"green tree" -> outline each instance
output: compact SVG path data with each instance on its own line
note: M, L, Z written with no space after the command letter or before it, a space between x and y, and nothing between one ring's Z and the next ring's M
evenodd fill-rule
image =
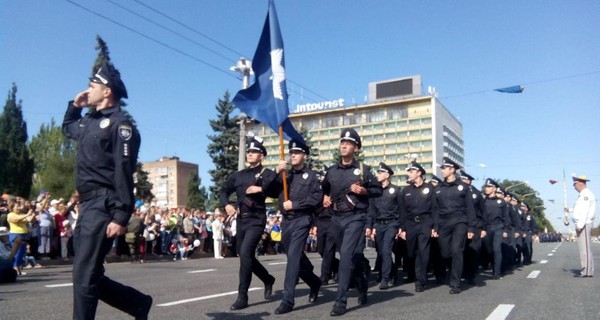
M205 187L201 185L201 180L196 170L191 172L191 177L188 183L187 188L187 207L202 210L206 210L207 195Z
M310 152L309 156L307 157L307 161L308 168L316 171L320 171L324 168L324 164L319 158L319 149L315 145L312 140L312 136L306 128L302 128L299 132L304 139L306 144L309 148Z
M62 133L62 128L56 124L53 117L49 124L42 124L37 134L33 137L28 145L29 150L35 164L35 173L32 191L32 196L34 196L42 189L49 191L53 194L65 198L69 196L75 189L75 142L65 137Z
M208 153L212 159L216 169L209 170L212 180L212 186L210 187L211 203L218 203L219 191L232 174L237 171L238 163L239 137L239 129L236 118L231 116L234 107L230 100L230 95L228 91L224 93L223 99L219 99L215 107L218 113L216 119L208 121L215 134L207 137L212 141L208 146Z
M546 227L549 232L555 232L554 228L545 215L545 209L543 200L538 197L539 193L523 181L506 179L501 181L496 180L503 189L515 194L520 201L526 202L529 206L531 212L535 219L539 232L543 232Z
M135 175L136 179L135 190L135 194L136 198L140 199L144 202L150 202L154 196L152 192L153 184L149 181L148 176L148 172L144 171L142 167L142 164L138 162L136 166L136 173Z
M102 65L104 63L113 67L115 72L121 75L117 68L116 69L110 58L110 52L107 44L100 35L96 35L96 40L97 44L96 44L95 48L98 53L91 72L91 78L96 74L98 70ZM124 101L120 100L119 105L123 107L128 105ZM131 121L135 124L135 121L132 117Z
M25 197L29 197L32 184L32 179L34 168L34 163L29 155L29 151L26 144L28 139L27 130L27 125L23 118L22 109L22 101L16 101L17 86L13 83L12 87L8 94L7 100L0 118L0 192L13 194Z
M341 156L340 149L338 148L336 148L333 153L332 155L334 163L338 163L341 162ZM357 153L355 155L355 159L360 162L363 162L365 157L362 149L359 149Z

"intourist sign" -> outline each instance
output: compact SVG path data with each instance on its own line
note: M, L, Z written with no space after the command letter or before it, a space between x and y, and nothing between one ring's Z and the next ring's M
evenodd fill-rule
M322 102L316 103L314 103L298 104L293 112L296 113L310 112L314 111L318 111L336 108L345 106L344 105L344 99L340 98L340 99Z

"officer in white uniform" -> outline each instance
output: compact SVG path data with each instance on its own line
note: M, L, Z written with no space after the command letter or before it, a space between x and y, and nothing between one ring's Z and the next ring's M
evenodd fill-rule
M589 180L584 176L573 177L573 186L580 193L572 210L565 208L565 211L572 213L574 222L576 227L577 239L579 247L580 259L582 270L580 274L581 277L592 277L594 272L593 260L590 243L591 234L593 221L595 217L595 196L587 187L587 183Z

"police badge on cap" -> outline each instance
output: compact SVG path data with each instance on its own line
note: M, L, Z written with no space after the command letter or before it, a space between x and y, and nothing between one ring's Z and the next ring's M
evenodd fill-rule
M289 142L288 147L289 151L299 151L304 153L307 155L309 155L309 147L306 145L293 139Z
M100 67L96 72L93 77L89 78L91 82L102 84L110 88L113 93L114 97L118 100L122 98L128 98L127 91L123 82L120 76L120 72L110 64L109 65L105 60Z
M248 142L247 147L247 151L258 151L262 153L265 157L267 155L267 151L265 147L263 146L262 141L264 141L260 138L255 136Z
M441 168L448 167L452 167L457 170L461 168L456 162L452 160L447 157L443 157L442 163L440 166Z
M379 172L385 172L389 174L391 177L394 173L393 171L389 166L382 162L380 162L379 167L377 170Z

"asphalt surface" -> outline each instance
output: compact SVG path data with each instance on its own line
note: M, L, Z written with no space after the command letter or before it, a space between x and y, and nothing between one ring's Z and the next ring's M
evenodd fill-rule
M463 293L450 296L448 285L438 285L430 278L430 289L416 294L413 283L398 285L384 291L379 290L372 274L367 306L357 306L356 290L351 290L345 319L461 319L600 319L599 275L593 278L578 278L574 276L579 270L577 243L534 243L534 264L526 266L499 280L490 280L489 272L483 273L474 287L463 283ZM149 319L316 319L329 318L337 286L333 284L322 288L318 301L314 304L307 303L309 288L303 282L297 286L295 311L285 315L275 315L274 311L280 303L286 259L284 255L267 255L258 258L276 278L273 297L269 302L263 299L263 284L254 276L249 295L249 308L239 311L228 310L236 297L239 260L235 258L219 259L206 258L183 261L149 261L144 264L110 263L105 265L107 276L153 296L154 302ZM17 283L0 285L0 319L71 319L72 303L71 266L60 265L26 270L27 274L18 278ZM100 302L96 319L131 319L129 316ZM308 253L316 271L320 268L320 257L315 253ZM595 265L599 266L600 244L592 244L595 257ZM365 254L374 266L375 250L366 250Z

